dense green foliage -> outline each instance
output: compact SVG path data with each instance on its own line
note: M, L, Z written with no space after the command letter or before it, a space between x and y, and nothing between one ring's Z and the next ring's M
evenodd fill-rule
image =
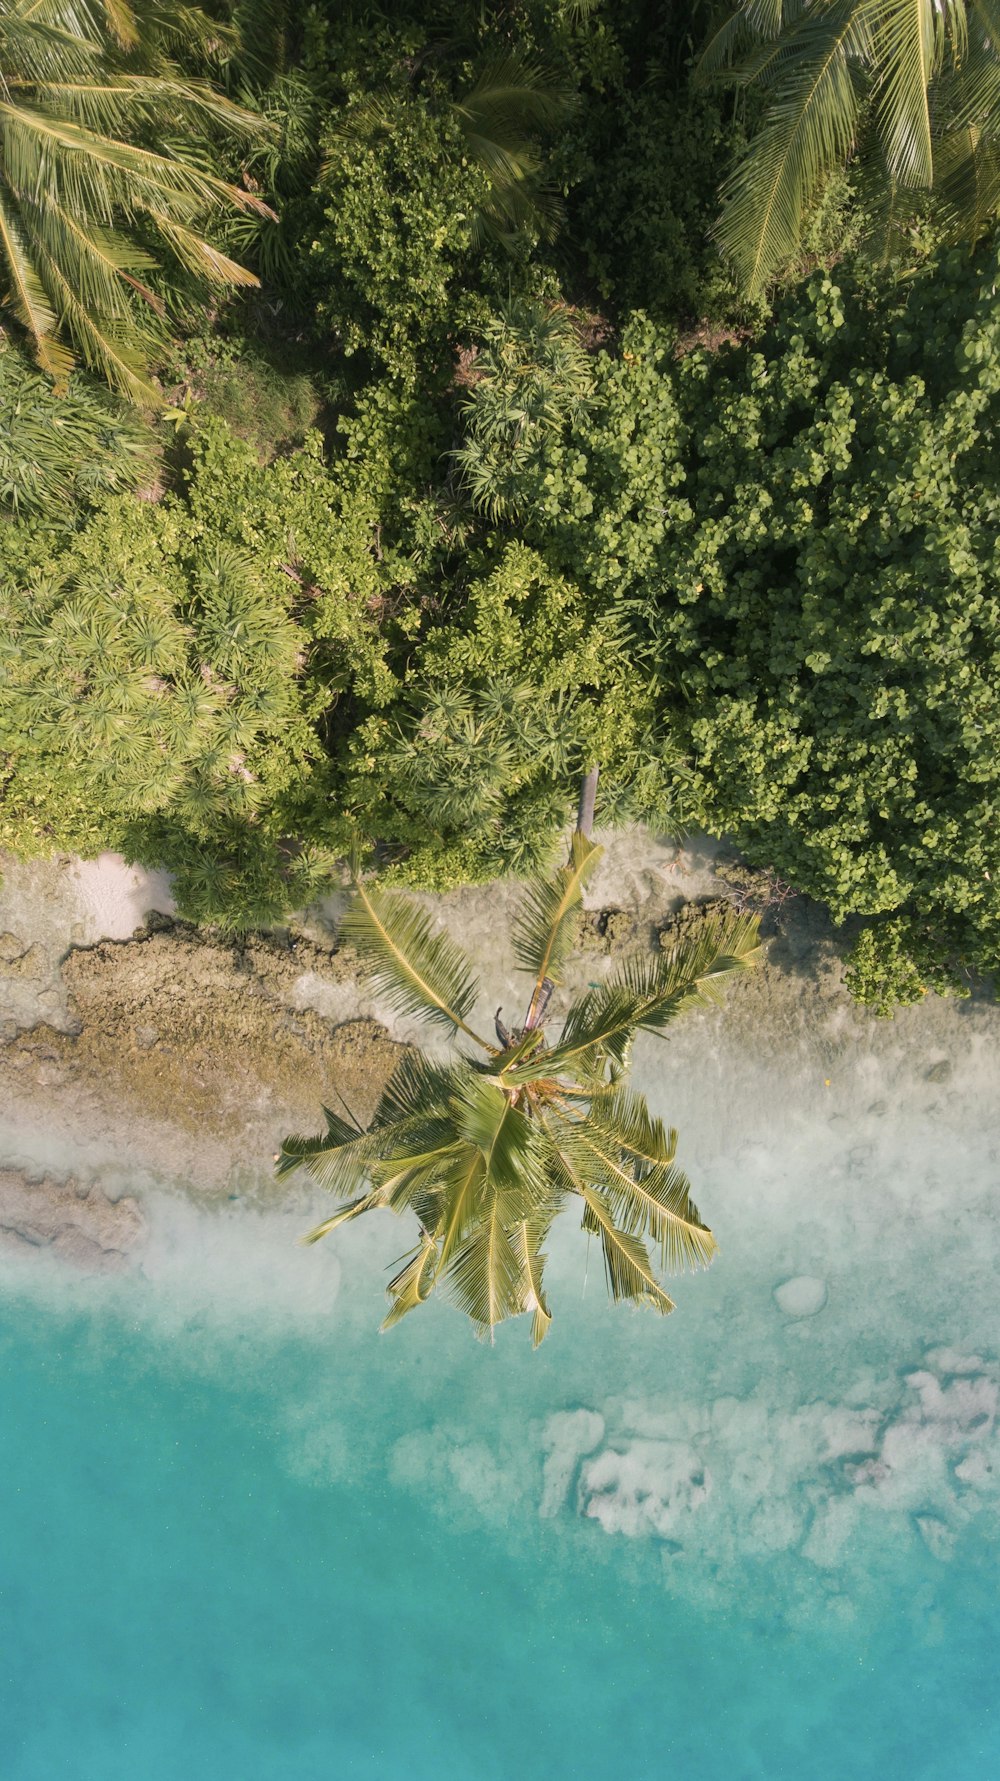
M631 615L636 652L655 674L663 722L693 766L689 797L709 828L732 833L793 883L828 902L835 916L900 914L956 958L994 967L1000 952L1000 850L995 817L1000 781L1000 599L994 550L1000 499L994 463L1000 417L995 278L958 257L889 294L818 274L760 341L737 352L673 362L670 340L639 322L614 356L598 358L586 416L541 444L521 483L530 536L546 537L549 556Z
M545 1244L556 1217L572 1202L582 1202L582 1228L599 1243L611 1297L668 1314L675 1306L658 1279L649 1243L659 1250L659 1267L696 1268L712 1261L716 1245L675 1162L677 1139L624 1082L634 1039L642 1031L660 1034L683 1012L718 1000L727 979L755 965L760 951L755 921L730 916L657 958L632 960L571 1003L557 1040L548 1040L545 1014L573 945L583 889L602 851L577 829L563 870L529 887L514 932L514 956L531 981L523 1024L509 1031L496 1013L496 1038L484 1039L470 1023L482 992L468 957L407 898L360 883L342 929L378 989L393 1004L475 1047L473 1054L441 1066L409 1050L395 1069L367 1129L328 1111L326 1132L313 1139L286 1138L279 1159L279 1176L302 1167L345 1202L311 1234L314 1241L369 1211L387 1210L418 1219L418 1242L389 1286L388 1328L440 1290L469 1317L477 1333L492 1340L498 1323L530 1312L534 1346L543 1341L551 1322L544 1286Z
M149 486L156 478L158 455L152 434L136 415L99 386L77 376L60 394L0 335L0 513L22 517L41 512L51 521L73 521L76 512L96 502L103 494Z
M181 278L161 319L177 336L156 360L163 416L146 424L80 373L56 394L9 339L0 342L0 844L21 852L112 846L174 870L185 911L238 928L283 917L358 847L393 880L437 888L545 866L561 847L581 769L601 761L599 820L727 831L756 863L864 924L848 981L879 1010L997 965L1000 952L997 450L1000 423L995 259L908 248L892 279L853 254L858 218L843 182L796 229L805 258L767 309L746 307L709 240L720 181L754 135L756 114L691 81L714 9L659 0L531 0L484 10L464 0L257 10L220 3L218 39L190 38L197 16L185 12L172 53L188 81L205 69L265 125L238 147L210 105L186 150L250 203L219 221L220 239L265 285L210 309ZM165 80L169 7L156 7L134 55L136 79Z

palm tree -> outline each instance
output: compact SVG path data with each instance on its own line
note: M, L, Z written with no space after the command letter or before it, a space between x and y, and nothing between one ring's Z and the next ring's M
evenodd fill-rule
M535 234L548 241L556 234L561 214L559 200L544 180L544 162L538 141L567 118L571 102L552 72L520 50L510 50L485 62L472 85L453 102L452 111L462 132L467 153L486 176L489 190L474 221L473 245L490 236L512 249L521 236Z
M158 265L150 244L157 244L185 271L217 287L258 281L204 238L205 220L238 209L270 214L261 199L219 177L209 166L211 135L254 135L261 120L180 71L163 47L172 38L194 42L210 25L195 9L138 0L0 0L0 251L8 307L26 333L37 364L60 386L78 358L131 400L147 406L158 400L143 368L163 332L164 296L151 280Z
M469 1024L480 989L466 955L406 897L359 881L342 932L389 1003L461 1038L463 1053L446 1064L409 1051L395 1069L368 1128L326 1110L327 1131L315 1138L286 1138L278 1159L279 1177L301 1166L343 1202L306 1240L314 1241L362 1214L383 1209L417 1219L417 1243L389 1285L388 1328L441 1288L486 1337L507 1317L531 1312L534 1346L544 1338L551 1320L544 1289L545 1243L556 1216L573 1197L582 1202L583 1228L600 1242L610 1295L667 1313L675 1307L658 1278L647 1240L657 1247L661 1266L707 1266L717 1247L675 1162L676 1139L625 1081L633 1039L640 1030L659 1034L687 1009L716 1000L725 981L758 960L757 923L735 916L708 924L698 937L654 958L629 959L608 981L578 997L551 1043L546 1028L552 994L572 947L584 885L602 852L589 837L596 771L587 777L569 861L553 878L530 887L514 932L515 956L533 981L523 1022L509 1031L496 1011L494 1043Z
M857 158L885 248L917 199L928 201L952 237L975 240L1000 209L1000 3L996 0L741 0L702 53L699 77L761 92L764 112L747 151L723 192L723 208L716 232L722 251L733 259L749 294L755 295L800 249L802 219L830 173Z

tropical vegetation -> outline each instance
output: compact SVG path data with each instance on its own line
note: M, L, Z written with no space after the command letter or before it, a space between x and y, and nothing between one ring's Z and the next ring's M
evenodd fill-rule
M215 36L212 22L194 8L164 7L146 0L3 0L0 4L0 71L4 80L0 115L0 250L9 307L27 337L33 358L59 385L79 359L140 405L157 400L144 368L160 340L169 290L162 280L163 262L216 287L256 282L253 276L204 238L206 221L230 210L268 211L261 197L210 170L213 146L220 136L252 138L261 131L261 119L182 70L170 53L173 46L205 48Z
M485 10L467 0L286 8L216 0L204 13L160 0L0 0L0 224L8 260L0 342L0 845L19 853L110 847L173 871L184 914L237 930L279 920L331 882L354 851L385 885L433 888L550 870L564 846L580 773L602 761L598 821L727 833L756 864L826 904L852 945L847 984L875 1010L969 981L1000 963L996 477L998 431L992 12L987 4L860 0L728 7L657 0L526 0Z
M644 1098L626 1083L632 1044L641 1031L659 1035L682 1013L717 1000L728 978L753 966L760 952L755 920L733 915L659 955L631 957L604 981L574 997L550 1040L553 1000L578 929L582 890L602 850L578 827L567 866L527 889L513 936L515 958L531 984L522 1021L507 1028L497 1010L494 1036L486 1038L471 1024L482 992L467 956L408 897L359 881L341 933L386 1001L458 1038L465 1049L444 1063L407 1049L392 1075L368 1127L327 1110L325 1131L316 1138L286 1138L279 1156L279 1176L305 1166L311 1176L344 1202L310 1234L313 1242L367 1213L384 1210L416 1220L416 1242L388 1286L387 1329L439 1291L469 1317L477 1333L492 1340L498 1323L530 1313L533 1346L544 1340L552 1319L545 1288L546 1246L555 1220L569 1205L579 1203L583 1230L599 1244L610 1297L668 1314L674 1307L657 1270L708 1266L717 1246L676 1163L677 1134L651 1115Z
M742 0L712 35L699 60L699 76L759 96L760 111L751 141L728 181L716 234L752 295L801 252L804 221L831 176L850 164L869 209L868 232L878 253L890 255L908 224L921 215L935 218L948 238L976 242L994 220L1000 200L1000 13L994 0L764 0Z

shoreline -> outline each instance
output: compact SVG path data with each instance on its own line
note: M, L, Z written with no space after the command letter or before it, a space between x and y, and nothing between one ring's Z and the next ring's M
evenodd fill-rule
M302 1195L273 1181L272 1158L286 1132L319 1130L323 1104L339 1094L366 1120L403 1044L442 1042L384 1006L356 976L352 956L336 942L337 898L313 908L287 930L231 941L175 920L166 881L105 854L99 861L7 862L0 889L0 1236L56 1248L83 1265L127 1266L129 1253L142 1251L143 1202L165 1192L210 1208L235 1202L258 1213L278 1210ZM889 1105L906 1117L936 1100L943 1113L982 1053L1000 1052L1000 1007L932 998L886 1022L855 1006L840 985L839 958L824 911L797 898L766 920L768 962L727 996L724 1007L690 1016L671 1031L669 1053L652 1040L637 1050L636 1080L657 1103L665 1101L664 1055L669 1059L668 1118L679 1126L686 1161L715 1171L719 1120L723 1115L736 1152L761 1141L760 1086L745 1064L768 1054L774 1065L775 1118L801 1122L811 1104L824 1119L840 1105L862 1133L876 1133ZM660 934L696 903L722 895L732 855L706 840L682 848L639 832L611 836L591 889L565 993L602 978L625 952L658 947ZM479 965L484 997L475 1017L488 1026L498 1004L513 1010L524 992L509 949L509 920L521 887L508 882L422 898ZM708 1089L719 1109L701 1118L696 1101ZM878 1075L892 1090L864 1096ZM119 1253L125 1223L134 1237Z

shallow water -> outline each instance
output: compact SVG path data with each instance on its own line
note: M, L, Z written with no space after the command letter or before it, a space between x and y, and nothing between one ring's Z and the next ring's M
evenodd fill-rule
M1000 1325L995 1308L998 1034L993 1015L928 1009L896 1026L838 1036L835 1016L805 1034L771 1010L766 1042L748 1043L746 1019L692 1024L672 1048L641 1053L639 1078L681 1128L684 1153L724 1250L712 1272L678 1282L672 1319L611 1311L579 1233L561 1232L553 1259L554 1332L534 1357L522 1326L505 1329L493 1351L474 1344L457 1315L433 1306L384 1339L375 1334L382 1269L404 1245L398 1231L349 1230L319 1251L292 1247L309 1211L268 1220L234 1206L214 1215L166 1199L152 1206L154 1237L141 1274L108 1283L7 1265L2 1330L0 1513L1 1726L4 1781L312 1780L333 1777L692 1777L970 1781L1000 1774L997 1701Z

